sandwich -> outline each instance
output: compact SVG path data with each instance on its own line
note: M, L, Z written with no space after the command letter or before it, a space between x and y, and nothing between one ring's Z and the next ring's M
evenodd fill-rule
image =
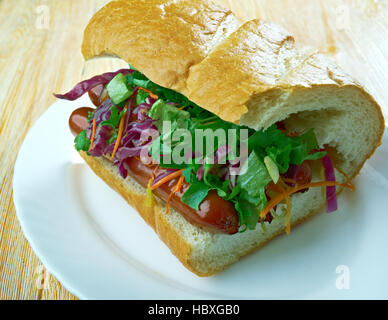
M82 51L85 60L105 56L122 58L129 68L103 74L81 82L66 94L56 94L56 98L74 100L87 93L96 108L80 108L74 111L68 121L75 136L75 147L92 170L136 210L187 269L200 276L209 276L219 272L282 233L291 234L291 228L321 211L334 212L338 208L337 197L343 189L356 190L352 180L381 143L384 127L384 120L379 105L358 83L346 74L327 57L315 51L296 47L292 36L279 25L255 19L243 23L230 11L209 0L121 0L108 3L92 17L84 32Z

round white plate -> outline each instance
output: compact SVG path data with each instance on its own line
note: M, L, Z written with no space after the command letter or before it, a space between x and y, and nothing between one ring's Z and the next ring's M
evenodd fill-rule
M58 101L38 120L28 134L20 150L15 168L13 189L16 210L24 233L38 257L51 273L70 291L81 298L90 299L321 299L373 299L388 298L388 208L388 169L386 163L388 156L388 136L384 135L384 143L367 163L355 182L358 192L345 191L340 198L338 211L331 214L321 213L302 225L293 229L290 236L280 236L255 253L248 256L218 275L207 278L199 278L186 270L153 231L127 203L92 172L73 149L73 138L68 128L68 117L76 107L91 105L88 97L75 102Z

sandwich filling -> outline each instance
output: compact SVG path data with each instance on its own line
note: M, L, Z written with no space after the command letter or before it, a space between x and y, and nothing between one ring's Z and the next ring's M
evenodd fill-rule
M155 195L166 202L167 214L171 206L185 217L189 222L210 230L232 234L256 228L259 223L263 228L274 219L284 219L287 234L290 230L291 196L295 193L305 192L312 187L323 187L326 193L328 213L337 210L336 186L354 188L349 179L347 184L336 183L334 164L327 150L319 147L313 128L298 136L288 131L283 122L276 123L264 130L256 131L250 128L227 122L192 102L179 93L155 84L133 67L115 72L107 73L82 82L67 94L55 96L62 99L75 100L87 92L96 108L79 108L70 116L70 127L75 136L75 148L93 157L104 157L111 160L124 180L129 175L147 189L147 205L152 207ZM322 181L312 182L312 166L322 168Z

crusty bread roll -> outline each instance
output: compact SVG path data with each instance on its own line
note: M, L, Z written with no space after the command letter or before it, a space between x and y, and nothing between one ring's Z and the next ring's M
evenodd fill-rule
M85 30L82 52L86 60L96 56L117 56L126 61L149 77L153 81L159 85L173 89L186 94L186 81L190 67L199 64L221 41L238 28L239 22L230 11L211 2L192 0L166 1L162 0L126 0L111 2L94 15Z
M246 125L257 130L266 128L278 121L284 120L288 131L301 132L314 127L320 146L328 145L334 162L350 177L354 177L380 144L384 128L384 121L380 108L373 98L355 81L345 74L328 58L316 52L295 48L293 37L281 27L272 23L254 20L242 24L231 12L209 1L201 0L124 0L111 2L96 13L86 28L82 48L85 59L106 55L120 57L142 72L155 83L180 92L202 107L216 114L227 121ZM165 204L160 200L152 209L145 206L146 191L129 176L124 180L118 175L117 170L107 159L94 158L81 153L88 165L109 185L123 196L141 215L185 266L194 273L203 276L215 274L248 253L255 250L283 231L285 226L281 218L266 225L265 231L260 227L233 235L214 233L202 229L189 223L175 210L165 215ZM325 197L320 188L310 188L308 192L292 196L291 224L295 225L319 211L325 204ZM313 168L313 180L321 180L320 168ZM346 179L337 171L337 180L342 182Z

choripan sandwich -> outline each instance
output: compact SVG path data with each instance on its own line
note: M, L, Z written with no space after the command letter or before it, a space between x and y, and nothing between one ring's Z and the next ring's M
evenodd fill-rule
M337 195L344 189L356 190L351 181L380 144L384 128L384 120L379 106L366 91L325 56L317 52L296 47L292 36L279 25L254 19L243 23L230 11L208 0L123 0L110 2L94 15L85 29L82 50L85 60L102 56L119 57L128 63L128 68L103 74L81 82L66 94L56 96L62 99L75 100L87 92L96 108L80 108L74 111L69 120L70 128L75 136L75 147L92 170L134 207L185 267L201 277L217 273L280 234L290 234L292 227L320 211L332 212L337 210Z

